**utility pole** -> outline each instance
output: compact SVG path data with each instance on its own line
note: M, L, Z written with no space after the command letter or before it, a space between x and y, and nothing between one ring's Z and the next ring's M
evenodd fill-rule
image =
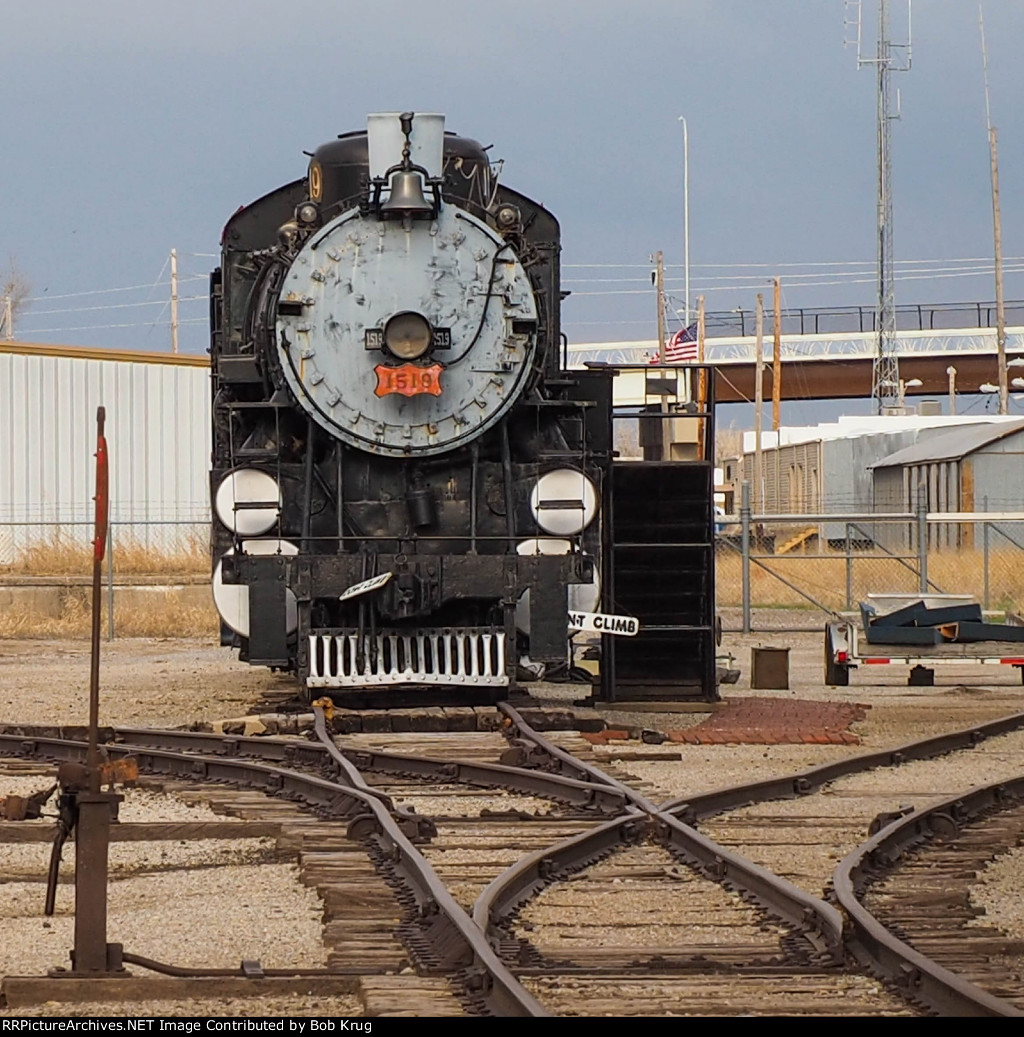
M764 511L763 489L762 453L763 379L763 296L758 292L756 311L755 404L755 447L754 478L755 486L754 509L758 514Z
M989 126L989 133L994 231L995 275L995 292L997 331L998 381L999 391L999 414L1008 414L1008 392L1005 315L1003 288L1003 274L997 150L997 127Z
M994 234L995 286L999 400L999 414L1008 414L1008 388L1006 348L1005 314L1003 290L1003 276L999 190L997 128L991 123L987 58L982 7L979 2L979 23L981 39L985 88L986 121L990 153L991 186Z
M170 303L170 320L172 353L178 354L178 332L179 328L178 313L178 285L176 249L170 249L170 286L171 290Z
M892 72L911 70L911 0L907 0L907 40L905 44L895 44L890 40L889 0L878 0L876 55L873 59L863 57L861 52L860 1L856 0L846 6L856 8L856 41L858 49L858 67L875 64L877 83L876 89L877 173L877 271L878 289L876 309L876 332L877 348L872 370L872 396L880 413L899 406L899 367L896 347L891 146L891 121L899 115L892 112ZM898 62L896 51L905 50L905 62Z
M781 383L781 280L778 276L773 281L774 308L773 313L773 368L772 391L773 413L773 430L778 430L780 425Z
M666 363L666 341L663 255L662 251L658 251L653 258L656 264L656 268L652 276L656 289L657 319L659 350L659 363Z
M886 408L899 406L899 370L895 338L895 311L892 184L891 155L891 58L889 38L888 0L878 0L877 77L877 154L878 172L877 195L877 261L878 291L876 313L878 349L873 364L872 395L881 414Z
M3 318L2 325L5 333L5 337L9 340L13 340L13 308L11 295L4 296Z

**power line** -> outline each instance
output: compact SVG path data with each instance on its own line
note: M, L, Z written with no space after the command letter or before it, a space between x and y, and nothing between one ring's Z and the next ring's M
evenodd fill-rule
M37 316L120 309L167 305L167 301L158 299L139 302L120 304L108 304L100 306L73 307L42 311L36 311L27 316L33 317ZM179 298L179 302L209 300L208 294Z
M986 275L991 273L993 269L992 261L988 260L986 266L975 269L966 269L962 266L928 267L915 266L904 270L900 275L905 279L911 274L923 274L929 276L937 276L942 273L955 272L965 276ZM571 278L563 280L565 284L621 283L649 283L649 278L620 277L618 278ZM816 273L812 271L806 271L792 276L807 278L842 277L853 278L862 276L866 271L861 270L831 271ZM737 275L710 275L703 280L707 281L745 280L750 277L750 273ZM1009 262L1023 262L1024 257L1010 257Z
M874 260L846 260L842 261L814 261L783 263L772 262L750 263L739 262L691 264L691 269L710 269L714 268L737 269L759 268L772 270L798 267L861 266L872 268L876 265ZM561 268L590 269L640 269L649 270L651 263L564 263ZM928 263L949 263L992 262L992 257L967 257L965 258L945 258L898 260L894 261L895 266ZM676 265L681 269L683 264L673 264L665 263L666 269ZM1018 260L1024 257L1010 257Z
M130 323L123 323L66 327L41 328L25 332L19 332L19 336L24 335L37 335L45 333L85 330L85 331L141 327L148 328L152 326L151 322L134 322ZM207 324L207 317L180 320L179 324Z
M818 281L802 281L788 280L787 288L838 286L860 284L874 284L876 279L872 277L860 277L846 280ZM959 277L975 277L991 275L991 270L927 274L909 274L896 276L895 280L900 281L943 279ZM573 298L630 295L650 296L650 289L624 289L607 291L572 291ZM728 291L755 291L764 287L763 281L744 285L715 285L699 287L701 292ZM1024 265L1008 268L1010 273L1024 272Z
M100 289L61 294L48 294L23 300L27 303L36 302L45 302L57 299L71 298L140 290L163 286L169 286L170 281L158 281L143 284L112 288ZM190 275L179 280L205 280L204 275Z

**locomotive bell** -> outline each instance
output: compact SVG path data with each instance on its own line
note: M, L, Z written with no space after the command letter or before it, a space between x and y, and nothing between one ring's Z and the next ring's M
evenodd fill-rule
M397 212L410 215L419 214L429 214L433 212L433 205L425 199L423 192L423 184L420 174L412 170L399 170L392 175L390 197L381 207L382 212Z

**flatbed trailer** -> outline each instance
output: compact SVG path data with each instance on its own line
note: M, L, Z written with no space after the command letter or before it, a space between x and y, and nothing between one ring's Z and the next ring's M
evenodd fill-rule
M1024 642L989 641L916 646L868 643L855 622L843 620L826 623L824 645L824 672L826 685L848 686L850 670L868 666L901 665L911 667L908 685L926 686L934 684L934 668L938 666L967 665L996 665L1016 667L1021 673L1021 679L1024 684Z

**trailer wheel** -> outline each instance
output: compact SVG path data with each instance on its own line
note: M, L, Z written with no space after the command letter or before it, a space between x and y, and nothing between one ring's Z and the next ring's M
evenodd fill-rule
M826 628L824 650L824 676L826 685L849 686L849 667L835 662L833 658L828 631Z

